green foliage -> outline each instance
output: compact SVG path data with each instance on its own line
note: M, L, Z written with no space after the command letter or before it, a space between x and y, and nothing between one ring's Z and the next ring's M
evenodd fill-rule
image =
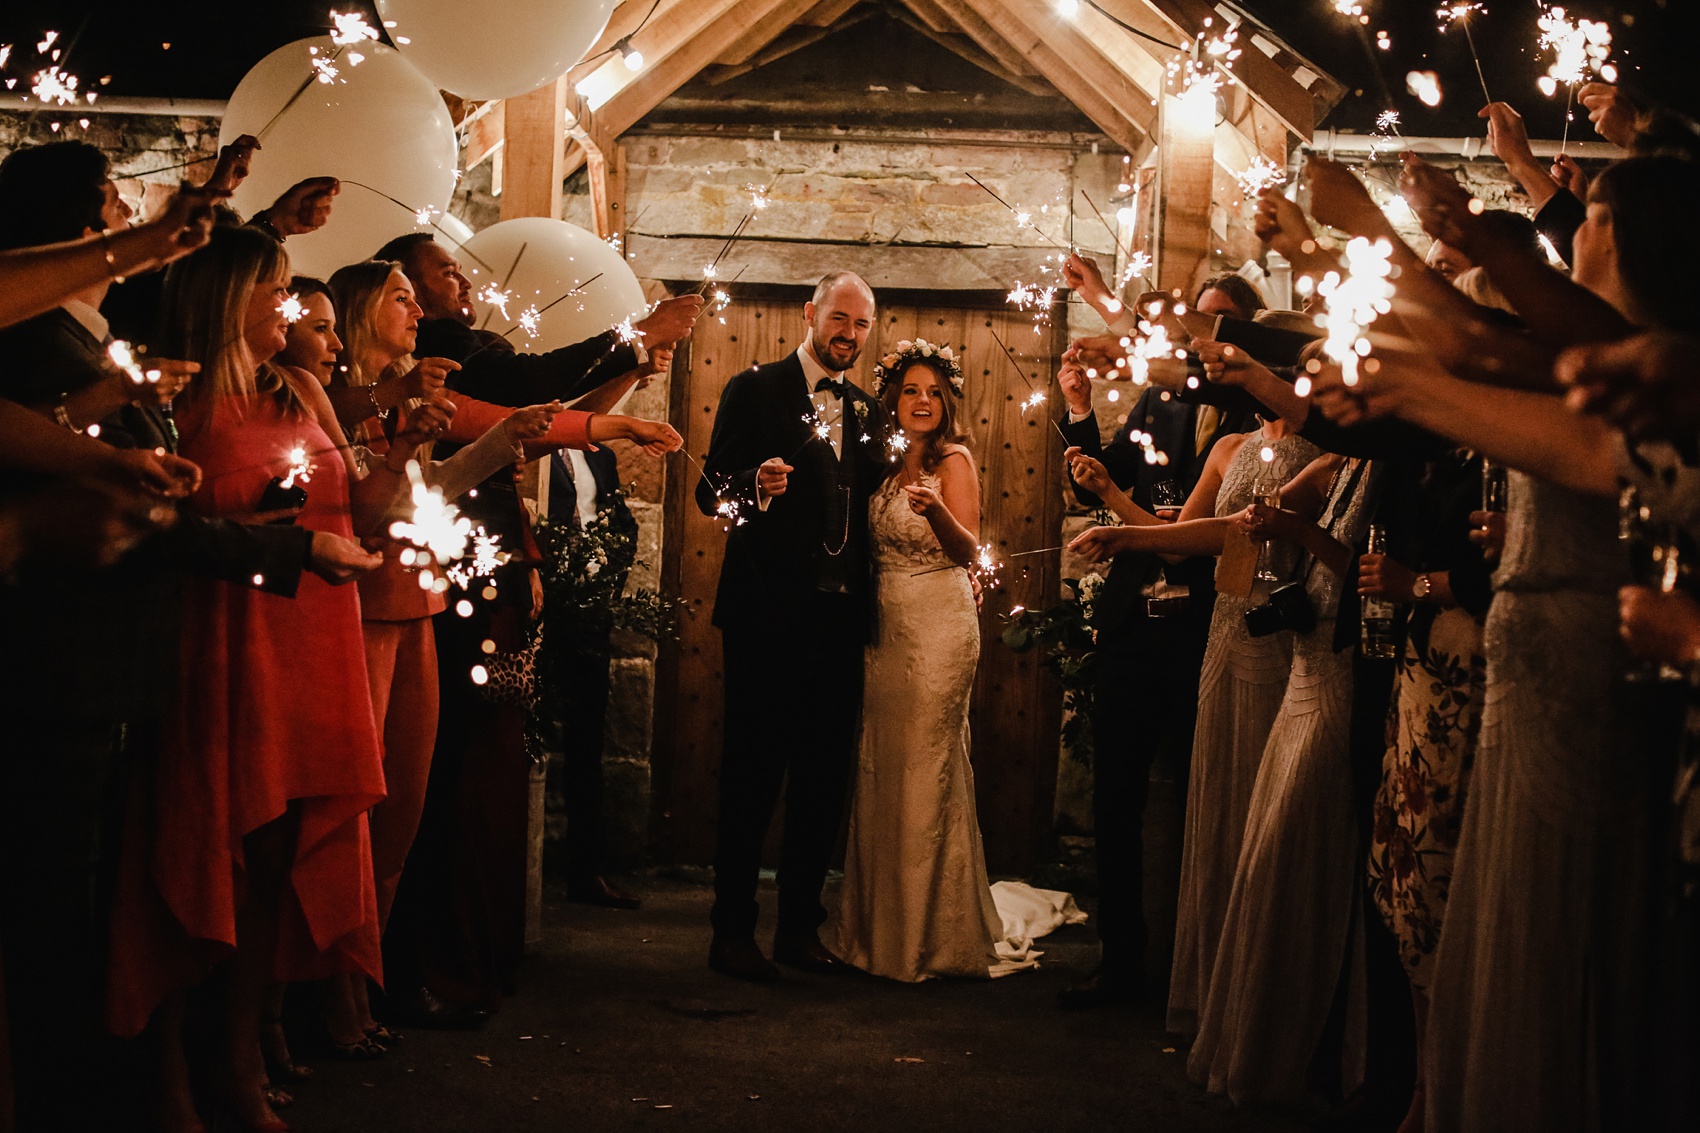
M1012 612L1001 636L1004 644L1014 652L1024 652L1038 647L1044 650L1043 664L1056 676L1064 690L1065 718L1061 737L1070 757L1089 765L1094 757L1090 721L1093 708L1093 680L1097 660L1095 632L1091 625L1092 603L1103 580L1094 573L1084 579L1063 578L1066 595L1059 603L1043 611L1022 608Z
M613 509L604 507L595 522L584 527L541 521L534 526L534 536L543 556L542 572L547 616L557 640L568 639L600 652L607 652L607 634L622 630L653 641L678 638L679 604L646 587L626 593L627 575L638 564L635 533L616 528L612 522Z

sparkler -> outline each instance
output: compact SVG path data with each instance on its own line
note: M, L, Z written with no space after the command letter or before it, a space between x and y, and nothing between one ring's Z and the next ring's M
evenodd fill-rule
M291 293L282 300L277 308L278 312L288 324L298 323L305 313L304 305L298 294Z
M900 460L910 447L910 443L906 434L899 430L893 432L887 443L890 462L895 463Z
M1037 386L1029 377L1010 348L994 330L991 336L1004 352L1012 367L1030 391L1029 397L1024 400L1021 407L1023 414L1046 401L1046 391ZM1069 443L1067 436L1062 431L1061 426L1052 418L1050 422L1064 442L1065 446Z
M513 298L512 293L499 287L493 282L484 286L475 296L480 301L500 311L505 320L508 316L507 304Z
M1285 183L1288 179L1286 171L1270 159L1260 154L1254 157L1245 171L1238 175L1236 179L1243 194L1248 201L1253 200L1265 190Z
M977 546L975 556L971 562L966 565L953 563L912 573L909 577L918 577L958 569L965 569L973 579L977 579L980 583L982 590L992 590L1000 586L1002 581L1000 573L1004 564L996 559L994 549L991 544Z
M64 105L78 101L78 77L56 66L51 66L36 74L31 88L32 92L42 103Z
M366 41L377 42L381 38L378 30L370 26L361 13L341 13L332 9L329 14L334 26L331 35L332 42L341 47L357 46Z
M1485 5L1478 3L1454 3L1438 8L1437 13L1442 34L1455 26L1462 26L1478 75L1486 102L1492 103L1480 57L1470 26L1470 17L1476 13L1486 14Z
M108 345L107 352L109 358L136 386L158 382L160 375L158 371L153 371L150 378L135 360L131 343L121 339L115 339Z
M489 294L486 302L499 305L504 318L507 318L506 302L511 296L507 291L508 284L519 263L528 249L529 241L522 241L512 262L503 277L499 288L492 290L489 284L480 295ZM487 326L491 312L487 312L480 326L480 330ZM500 300L496 299L497 294L501 296Z
M699 295L705 294L718 275L718 265L740 238L757 213L768 207L770 200L769 196L779 177L776 173L775 180L764 189L757 189L752 186L748 187L752 193L752 208L745 214L711 262L705 265L702 284L695 293Z
M1018 229L1030 229L1054 247L1067 251L1072 251L1033 224L1030 212L1018 209L1010 204L974 175L964 170L962 174L982 189L1015 217Z
M518 317L518 326L526 332L528 338L535 338L539 335L540 312L536 306L532 305L523 310Z
M1608 61L1612 43L1610 27L1602 22L1586 20L1570 21L1564 8L1555 6L1544 11L1537 21L1540 30L1539 45L1554 52L1554 59L1546 74L1537 79L1538 88L1548 97L1552 97L1561 83L1568 89L1563 136L1561 142L1561 157L1566 150L1573 113L1575 87L1586 81L1590 72L1598 73L1606 82L1616 83L1618 75L1616 67Z
M722 530L728 531L733 527L742 525L748 521L741 515L742 507L744 501L724 496L701 462L689 452L688 448L681 447L678 451L696 468L701 479L714 492L716 500L716 517L727 524Z
M1154 265L1153 257L1148 252L1141 251L1130 254L1118 284L1118 288L1125 288L1131 279L1138 278L1150 288L1149 273Z
M511 560L513 554L501 550L498 536L487 533L481 526L472 530L470 538L471 555L445 569L445 576L458 587L468 590L474 579L492 577L497 569Z
M304 484L311 482L312 466L305 445L298 443L290 449L287 455L288 466L287 474L281 484L282 489L290 489L298 483Z
M1349 241L1345 251L1346 276L1330 270L1317 289L1327 302L1322 324L1327 332L1324 351L1344 368L1343 382L1348 386L1355 386L1359 379L1359 360L1370 354L1370 345L1365 333L1371 323L1390 310L1394 289L1390 279L1393 269L1391 262L1392 244L1384 238L1372 243L1361 236Z

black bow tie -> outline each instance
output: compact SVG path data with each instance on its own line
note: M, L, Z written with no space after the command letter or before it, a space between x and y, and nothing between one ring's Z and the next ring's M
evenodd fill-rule
M827 392L840 399L845 398L844 380L826 377L819 380L813 388L816 393Z

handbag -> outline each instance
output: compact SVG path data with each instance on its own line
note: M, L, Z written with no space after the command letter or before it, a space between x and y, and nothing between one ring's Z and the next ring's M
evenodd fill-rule
M520 649L489 654L482 663L488 675L488 680L477 688L484 699L496 705L521 709L529 713L535 711L539 701L536 665L541 639L541 626L526 633L526 643Z

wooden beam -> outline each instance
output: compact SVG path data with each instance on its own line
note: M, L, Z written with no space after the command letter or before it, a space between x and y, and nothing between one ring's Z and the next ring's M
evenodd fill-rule
M930 11L939 13L940 19L949 29L958 29L997 62L1006 71L1017 74L1038 74L1032 64L1017 47L1001 35L971 7L963 0L905 0L905 4L930 26L932 22L926 14Z
M911 11L901 11L896 14L900 20L913 29L978 68L998 79L1036 96L1057 97L1056 89L1031 74L1011 72L964 34L936 32Z
M940 0L941 5L979 42L970 22L981 22L1019 52L1049 82L1120 145L1132 152L1138 152L1148 137L1157 114L1148 94L1072 22L1062 17L1048 0Z
M564 76L526 95L506 100L505 115L504 176L502 190L501 218L530 217L560 218L562 199L567 81Z
M831 26L793 25L767 46L745 60L735 63L726 59L721 59L721 64L704 72L702 77L712 86L720 84L776 61L869 18L877 11L872 8L866 8Z
M471 121L467 131L463 148L463 169L468 172L496 153L505 143L505 123L506 109L504 100L488 105L489 109Z
M1242 37L1242 53L1231 69L1236 78L1261 102L1277 115L1292 131L1307 142L1313 140L1316 117L1316 105L1311 94L1277 63L1251 43L1248 35ZM1206 30L1206 21L1219 28L1225 23L1222 15L1206 0L1143 0L1179 30L1188 44L1198 34Z
M1164 290L1178 290L1190 302L1193 288L1206 277L1210 263L1210 223L1214 173L1214 121L1200 121L1174 95L1164 95L1159 146L1161 156L1157 194L1157 285Z
M639 43L648 61L644 69L628 81L594 113L599 125L613 137L625 132L664 99L730 50L760 50L811 8L817 0L720 0L710 3L679 4L680 10L669 22L651 21L643 35L666 36L660 44Z
M933 31L941 33L950 33L956 30L957 24L936 0L902 0L903 6L911 11Z
M837 23L839 19L857 5L862 0L819 0L815 7L802 16L797 22L804 25L816 27L827 27Z

